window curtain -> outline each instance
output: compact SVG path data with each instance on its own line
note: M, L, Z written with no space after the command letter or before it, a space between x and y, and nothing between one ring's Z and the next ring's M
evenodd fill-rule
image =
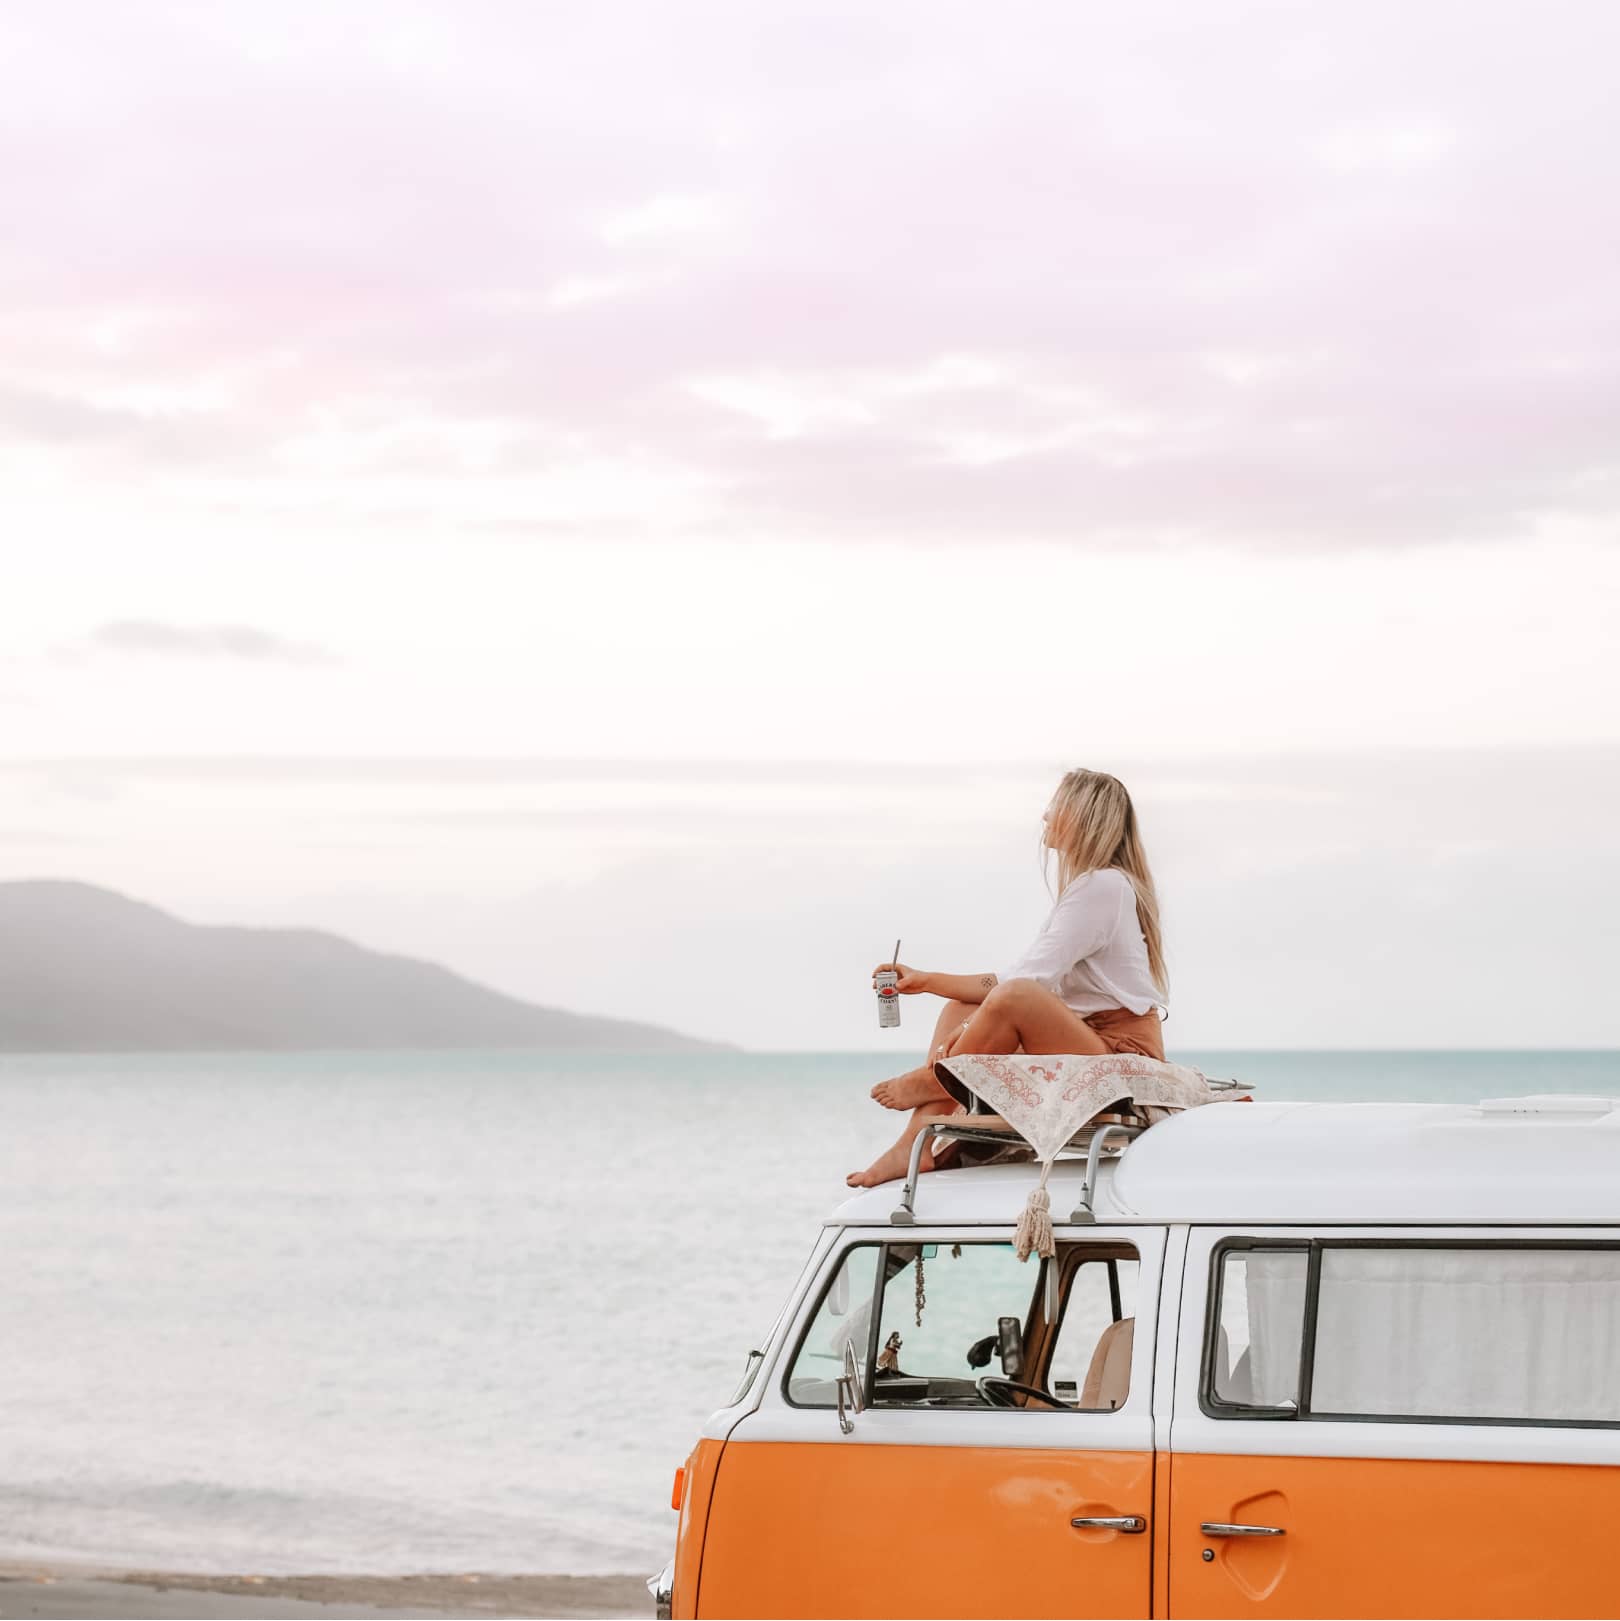
M1323 1251L1311 1401L1313 1413L1512 1419L1620 1421L1620 1251L1586 1250L1328 1248ZM1250 1298L1256 1299L1252 1264Z
M1305 1252L1273 1253L1255 1251L1247 1254L1246 1276L1249 1328L1248 1389L1243 1399L1261 1406L1272 1406L1297 1399L1298 1391L1307 1263Z

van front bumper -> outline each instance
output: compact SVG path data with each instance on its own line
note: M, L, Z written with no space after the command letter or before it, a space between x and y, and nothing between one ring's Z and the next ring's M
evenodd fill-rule
M673 1592L674 1564L673 1559L657 1576L647 1579L647 1587L655 1602L655 1614L659 1621L671 1621Z

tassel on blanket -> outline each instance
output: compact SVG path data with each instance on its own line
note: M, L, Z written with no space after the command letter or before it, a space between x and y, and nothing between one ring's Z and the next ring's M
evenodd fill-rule
M1053 1161L1043 1165L1039 1183L1031 1193L1018 1222L1014 1240L1015 1251L1020 1261L1025 1261L1032 1252L1047 1260L1056 1254L1050 1212L1050 1200L1046 1185Z

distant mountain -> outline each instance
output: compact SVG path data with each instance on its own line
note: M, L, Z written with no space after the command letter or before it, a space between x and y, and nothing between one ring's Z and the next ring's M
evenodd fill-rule
M506 1048L544 1050L647 1052L719 1050L719 1046L652 1025L579 1015L510 998L427 962L369 951L334 935L312 930L198 926L108 890L75 881L0 882L0 1051L108 1051Z

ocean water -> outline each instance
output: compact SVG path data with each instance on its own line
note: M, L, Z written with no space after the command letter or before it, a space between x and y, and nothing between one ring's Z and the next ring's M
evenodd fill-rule
M729 1397L749 1347L773 1318L848 1170L869 1160L895 1128L863 1092L897 1067L892 1055L535 1056L508 1054L0 1057L0 1560L56 1558L216 1572L654 1571L670 1552L669 1482L707 1413ZM1467 1100L1536 1090L1620 1093L1620 1053L1177 1053L1212 1074L1241 1076L1272 1098Z

